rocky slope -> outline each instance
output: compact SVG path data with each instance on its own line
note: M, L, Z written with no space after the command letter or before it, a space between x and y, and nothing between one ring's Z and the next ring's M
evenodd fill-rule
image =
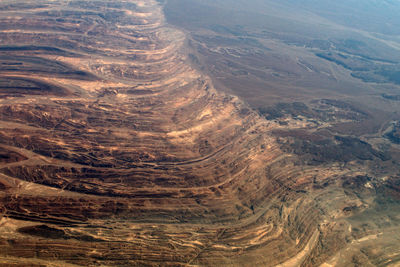
M393 201L380 204L391 208L400 196L397 178L392 176L383 181L367 175L369 167L355 162L346 166L337 162L322 164L305 164L300 157L276 138L276 133L282 126L275 122L265 120L235 97L218 92L208 77L191 67L187 57L184 33L167 25L164 20L161 5L155 1L42 1L3 1L0 5L0 211L0 264L15 266L88 266L231 265L284 266L313 265L335 260L335 253L347 245L354 251L360 262L374 262L356 249L373 239L383 239L382 226L390 230L384 234L396 239L391 233L398 229L398 215L390 215L389 225L361 226L353 215L364 216L363 210L375 213L376 195L391 194ZM391 239L383 238L392 247L392 254L399 258L400 252ZM379 249L370 252L372 259L378 253L382 262L388 261Z

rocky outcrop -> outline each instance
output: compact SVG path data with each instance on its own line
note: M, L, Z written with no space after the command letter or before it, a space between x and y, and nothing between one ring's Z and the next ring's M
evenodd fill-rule
M336 186L336 178L342 175L351 175L351 171L333 164L322 166L301 165L295 156L281 150L272 131L276 125L263 119L237 98L216 91L208 78L190 66L185 51L185 33L165 25L161 5L155 1L60 1L36 1L33 5L23 1L0 3L1 37L0 58L7 59L0 69L0 150L0 205L2 217L0 224L0 255L17 264L46 265L55 260L64 265L156 266L163 265L276 265L297 256L300 264L317 243L325 210L315 200L323 197L324 188L330 184ZM343 195L343 205L353 199Z

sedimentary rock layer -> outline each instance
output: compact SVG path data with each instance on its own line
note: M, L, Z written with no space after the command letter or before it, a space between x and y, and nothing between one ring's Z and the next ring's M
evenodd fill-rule
M320 223L326 208L315 203L315 199L323 196L323 183L340 184L338 177L361 174L336 165L308 166L299 164L294 156L281 150L272 132L278 125L263 119L237 98L217 92L208 77L190 66L185 51L185 34L165 24L161 5L155 1L42 1L1 1L0 13L0 205L2 217L0 223L0 263L38 266L83 265L137 266L148 265L251 265L301 264L320 241Z

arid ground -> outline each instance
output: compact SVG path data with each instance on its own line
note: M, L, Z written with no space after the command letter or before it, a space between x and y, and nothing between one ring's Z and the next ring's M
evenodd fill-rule
M329 28L337 34L327 39L322 29L294 34L296 23L258 17L250 10L230 7L231 20L225 6L217 6L221 1L170 0L166 1L144 0L109 1L105 0L2 0L0 4L0 266L358 266L398 266L400 262L400 94L396 71L400 58L398 40L375 36L375 42L366 41L368 30L359 30L358 34L314 17L300 14L297 20L308 18L310 24Z

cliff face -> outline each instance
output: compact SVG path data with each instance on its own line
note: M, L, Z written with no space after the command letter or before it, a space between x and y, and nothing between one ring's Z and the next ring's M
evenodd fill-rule
M165 265L276 265L295 266L324 260L330 253L347 242L345 236L351 236L346 218L357 210L367 210L369 203L360 201L359 195L346 193L346 186L351 187L353 180L363 186L372 181L361 178L367 170L333 164L303 165L297 156L281 149L272 131L280 128L278 124L261 118L237 98L216 91L209 78L191 67L186 54L184 33L165 24L160 4L155 1L2 1L0 8L1 29L0 34L0 156L0 264L43 266L98 265L122 266ZM362 190L366 198L376 194L368 187ZM395 193L397 187L393 186L384 189Z

